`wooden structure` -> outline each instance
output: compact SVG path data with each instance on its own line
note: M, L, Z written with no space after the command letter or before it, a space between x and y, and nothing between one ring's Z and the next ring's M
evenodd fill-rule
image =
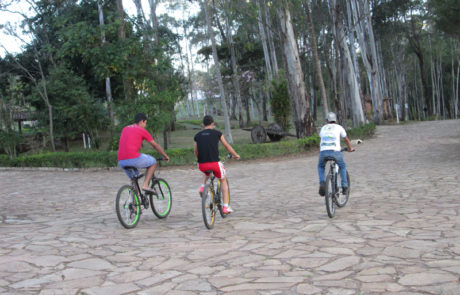
M264 126L258 125L256 126L251 129L242 129L251 132L251 138L253 143L262 143L266 142L268 136L271 142L272 141L274 142L279 141L286 136L289 136L296 137L295 135L285 132L281 126L277 123L272 123L266 128L262 127Z

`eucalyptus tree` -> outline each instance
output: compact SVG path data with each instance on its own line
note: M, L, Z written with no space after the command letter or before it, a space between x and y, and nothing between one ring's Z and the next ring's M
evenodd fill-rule
M378 65L378 59L375 39L372 24L372 20L370 10L370 5L368 0L352 0L347 2L347 10L352 20L352 25L357 36L361 51L361 55L367 74L368 78L373 111L373 119L374 123L379 124L383 121L383 94L381 72Z
M107 105L109 117L113 127L114 125L114 117L112 109L112 100L113 102L111 87L110 77L106 76L105 79L105 85L107 101ZM101 30L101 46L104 46L106 42L106 38L104 30L105 30L104 25L104 17L102 5L101 0L97 1L98 8L98 12L99 22Z
M211 40L213 57L215 66L217 80L218 82L221 99L222 111L224 115L224 121L226 137L228 142L231 143L233 142L232 137L229 116L226 99L225 92L223 84L222 77L220 70L219 60L217 54L217 49L216 42L213 29L211 24L211 20L210 9L209 4L210 0L204 0L202 3L205 11L207 27L208 27L208 32L210 40Z
M309 0L305 0L305 8L309 25L311 38L311 47L313 54L316 73L317 78L320 89L321 97L323 105L323 111L325 118L329 111L328 102L323 77L319 56L317 48L316 35L314 27L314 23L309 5Z
M279 31L282 50L286 66L286 76L290 96L292 117L296 130L296 134L298 138L309 136L314 133L314 126L308 94L305 87L304 76L300 62L300 59L295 35L293 29L289 5L288 0L281 0L277 2L276 8L280 31Z
M365 119L362 104L359 82L357 78L357 69L354 64L347 42L345 31L343 15L344 15L344 8L340 0L329 0L329 9L334 25L334 38L337 49L340 53L342 60L338 71L342 71L342 77L344 78L346 87L348 92L341 95L348 97L351 105L353 124L355 127L365 124Z

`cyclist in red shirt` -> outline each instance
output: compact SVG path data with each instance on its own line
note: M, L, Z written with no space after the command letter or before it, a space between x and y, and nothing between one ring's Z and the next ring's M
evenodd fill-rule
M169 158L160 145L155 142L149 132L145 128L147 124L147 119L146 115L142 113L135 114L134 124L124 127L121 133L118 152L118 161L119 165L130 178L134 177L129 170L123 169L123 167L147 168L144 181L142 188L143 190L149 193L153 193L153 190L149 186L149 182L153 175L157 166L156 159L150 155L139 153L141 147L144 139L151 144L153 148L159 152L168 163ZM137 168L135 172L137 176L138 174Z
M225 174L225 169L223 165L219 160L219 156L218 145L220 141L227 150L234 158L238 160L241 157L236 153L220 131L214 130L215 124L212 116L206 115L203 119L203 123L204 129L196 134L194 138L194 153L198 160L199 170L204 173L203 182L200 189L200 197L210 174L204 172L210 170L211 170L216 177L220 179L223 196L223 207L222 209L223 213L229 213L233 212L232 208L228 205L229 197L228 186Z

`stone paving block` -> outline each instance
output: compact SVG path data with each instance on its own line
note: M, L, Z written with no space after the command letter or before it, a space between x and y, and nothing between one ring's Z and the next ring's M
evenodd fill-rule
M357 147L357 152L344 154L352 181L351 201L331 219L327 216L322 199L317 194L317 151L301 155L244 162L228 161L226 165L232 188L232 206L236 211L224 220L218 214L214 230L204 228L199 200L195 189L203 177L196 167L160 167L161 177L166 178L174 191L173 210L166 220L158 220L150 210L145 210L137 227L128 231L120 225L114 212L113 204L118 188L129 181L120 170L0 169L0 212L9 212L0 216L0 294L76 294L85 290L98 294L258 295L333 294L458 294L460 242L458 189L460 160L460 120L449 120L376 127L378 135ZM12 178L25 180L20 188L7 180ZM23 199L21 206L13 206L19 194Z
M83 289L82 292L83 294L94 295L114 295L131 294L136 291L140 290L140 288L133 284L118 284L118 285L94 287L90 288Z

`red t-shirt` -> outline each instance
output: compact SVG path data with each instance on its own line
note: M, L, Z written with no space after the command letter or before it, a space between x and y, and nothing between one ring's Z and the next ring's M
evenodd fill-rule
M136 124L132 124L123 128L121 135L119 144L118 157L118 161L128 159L136 158L140 156L139 150L141 146L144 139L148 142L152 141L153 139L149 132L143 128Z

